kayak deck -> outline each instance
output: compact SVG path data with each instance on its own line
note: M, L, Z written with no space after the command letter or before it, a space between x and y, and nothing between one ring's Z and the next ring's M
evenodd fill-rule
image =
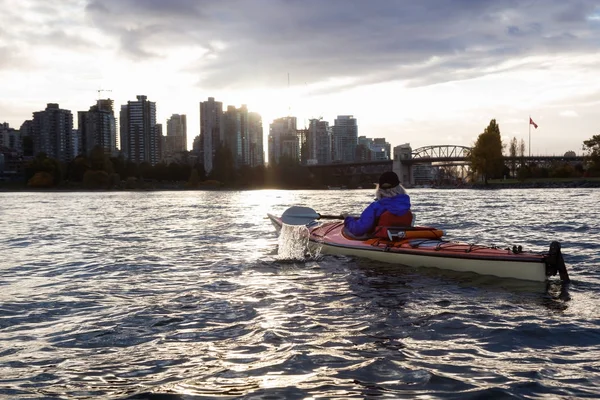
M401 252L411 254L421 254L425 252L432 255L436 253L441 256L448 257L515 260L538 262L543 261L544 255L532 253L521 253L508 249L438 239L424 238L413 238L396 240L392 241L378 238L372 238L364 240L358 240L347 237L343 232L343 223L332 223L323 225L312 230L311 235L311 240L335 246L370 249L374 248L391 252Z

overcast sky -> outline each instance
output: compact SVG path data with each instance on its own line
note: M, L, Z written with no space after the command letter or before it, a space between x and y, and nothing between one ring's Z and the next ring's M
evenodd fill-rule
M0 120L16 128L51 101L73 112L88 110L99 95L115 99L115 110L141 93L157 103L158 122L165 124L170 114L188 114L188 144L199 134L199 102L213 96L226 105L245 105L262 115L266 141L270 121L286 115L297 116L300 128L311 118L322 117L332 124L337 115L355 115L361 136L386 138L393 146L409 142L413 148L439 144L471 145L494 117L507 144L513 136L528 142L530 116L539 126L531 129L532 154L562 154L570 149L581 155L582 141L600 133L600 2L596 0L569 1L561 0L454 0L391 1L361 0L0 0Z

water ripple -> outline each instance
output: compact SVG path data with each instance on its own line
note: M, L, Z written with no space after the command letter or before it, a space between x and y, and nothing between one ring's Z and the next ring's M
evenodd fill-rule
M555 189L551 191L521 190L422 190L410 191L418 224L439 226L451 237L469 242L505 246L520 244L531 251L545 251L551 240L561 240L572 280L570 285L534 283L442 271L388 265L346 257L278 253L282 244L265 218L267 212L279 214L291 205L307 205L324 214L358 213L372 197L371 191L309 191L62 193L0 193L4 223L0 227L0 397L15 399L48 398L75 399L98 398L175 400L209 398L275 399L334 398L593 398L600 387L599 253L597 195L594 189Z

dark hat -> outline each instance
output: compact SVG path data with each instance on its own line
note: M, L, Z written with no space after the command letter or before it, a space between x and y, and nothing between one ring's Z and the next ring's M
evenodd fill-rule
M397 175L397 174L392 171L387 171L382 174L379 179L379 187L383 189L387 189L395 187L399 185L400 183L399 179Z

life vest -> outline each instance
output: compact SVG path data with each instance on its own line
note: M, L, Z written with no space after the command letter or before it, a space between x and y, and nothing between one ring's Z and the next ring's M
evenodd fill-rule
M400 216L395 215L388 211L386 211L379 217L378 221L377 226L394 227L404 226L408 227L412 226L413 216L412 212L409 210Z
M430 227L412 227L413 219L413 215L410 210L400 216L395 215L387 211L382 214L379 219L378 224L374 231L372 236L377 238L397 240L416 238L420 238L439 239L444 235L444 231Z
M386 211L380 216L376 227L374 231L374 236L381 238L388 238L387 227L412 227L413 217L412 211L408 210L407 212L400 216L395 215L388 211Z

